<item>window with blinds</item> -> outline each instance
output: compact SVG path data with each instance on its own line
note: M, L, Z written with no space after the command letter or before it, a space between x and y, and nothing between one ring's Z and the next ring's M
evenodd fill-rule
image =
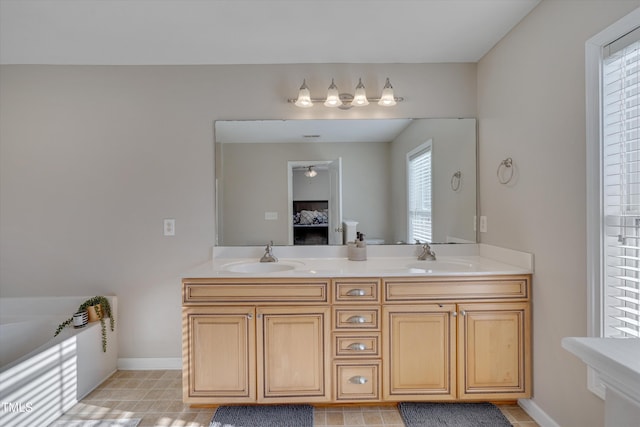
M640 114L640 80L640 27L624 37L606 47L602 67L602 149L604 234L602 238L604 259L604 282L601 289L603 336L608 337L640 338Z
M408 184L407 182L408 194L408 242L413 242L417 240L421 242L432 242L432 143L428 141L410 152L407 157Z

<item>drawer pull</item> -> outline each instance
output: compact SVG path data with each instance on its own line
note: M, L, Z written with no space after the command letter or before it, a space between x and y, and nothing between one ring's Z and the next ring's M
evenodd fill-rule
M365 384L368 382L367 378L366 378L362 376L353 376L355 377L351 377L348 381L353 384Z
M365 344L361 343L353 343L346 347L350 350L357 351L364 351L368 350Z
M363 316L356 315L349 317L346 321L346 322L354 324L362 323L366 323L366 320Z
M364 296L366 295L366 291L362 289L351 289L345 294L348 296Z

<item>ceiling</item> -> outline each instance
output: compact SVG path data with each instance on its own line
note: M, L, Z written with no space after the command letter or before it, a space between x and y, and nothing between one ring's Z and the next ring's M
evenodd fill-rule
M0 64L76 64L99 65L336 63L409 63L476 62L486 53L538 4L541 0L0 0Z

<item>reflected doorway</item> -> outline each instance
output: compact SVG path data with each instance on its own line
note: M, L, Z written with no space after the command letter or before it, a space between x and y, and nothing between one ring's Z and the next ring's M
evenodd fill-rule
M288 161L288 214L289 228L288 245L343 245L342 218L342 160L339 158L331 161Z

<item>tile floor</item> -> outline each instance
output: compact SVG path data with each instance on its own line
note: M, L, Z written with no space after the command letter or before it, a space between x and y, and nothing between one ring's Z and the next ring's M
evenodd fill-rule
M118 371L64 415L60 419L115 419L142 418L139 427L208 427L216 408L192 408L182 402L181 370L164 370L162 371ZM375 427L405 427L398 412L394 405L376 406L353 406L319 406L315 408L315 427L335 426L352 427L364 426ZM500 409L515 427L535 427L539 426L517 405L500 405Z

